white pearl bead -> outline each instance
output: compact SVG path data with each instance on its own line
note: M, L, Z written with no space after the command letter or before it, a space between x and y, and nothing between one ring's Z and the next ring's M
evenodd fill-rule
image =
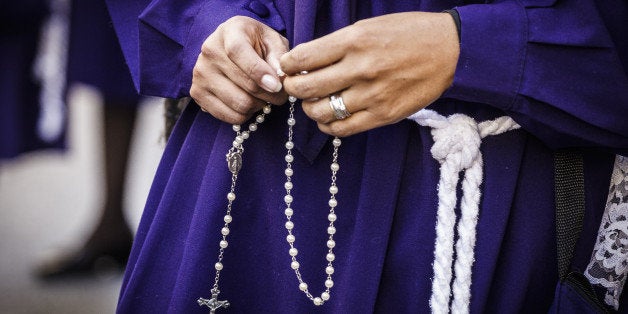
M272 111L270 110L272 110L270 105L268 105L263 108L263 113L268 114Z
M293 155L289 154L288 154L286 155L285 156L285 161L289 163L292 162L293 162L294 158Z
M302 281L299 285L299 289L302 291L306 291L308 287L307 283L303 282Z
M292 169L290 168L286 168L285 170L285 174L287 177L291 177L293 174L294 173Z
M294 126L296 124L296 120L294 118L290 118L287 120L287 124L290 126Z
M286 229L291 230L294 228L294 223L291 221L287 221L285 224Z
M285 182L284 186L286 190L291 190L293 187L293 183L289 181Z
M327 292L322 292L321 295L321 299L325 301L329 300L330 298L330 294Z
M287 141L285 144L286 149L293 149L294 147L294 143L291 141Z
M298 250L295 248L290 248L289 251L289 255L294 257L295 256L298 254Z
M258 115L256 118L256 122L259 123L263 123L265 119L263 115Z
M335 254L331 253L328 253L326 256L326 260L330 262L334 261L335 259Z
M332 163L330 167L332 171L338 171L339 169L339 164L337 163Z
M229 234L230 231L228 227L223 227L221 230L221 234L225 236Z
M292 243L294 243L296 239L295 240L295 236L290 234L290 236L289 234L286 238L287 242Z
M335 241L333 240L328 240L327 243L327 247L331 249L335 247Z
M250 124L249 127L249 131L253 132L257 130L257 125L255 124Z
M241 144L245 141L244 140L242 136L236 136L235 139L235 141L239 143L240 144Z
M245 131L241 133L242 138L244 139L248 139L249 137L249 132L247 131Z
M292 216L293 214L293 209L288 207L289 208L286 208L284 212L286 216Z
M218 261L215 265L215 269L218 270L222 270L223 268L223 264L219 262Z
M336 233L336 228L332 226L328 227L327 230L328 234L332 235Z
M299 269L300 265L298 261L292 261L291 263L291 267L294 271L295 270Z
M329 207L336 207L338 203L337 204L337 200L332 198L332 200L331 198L328 202Z
M220 247L223 248L223 249L228 247L228 242L225 240L221 240L220 243Z
M327 266L325 271L326 271L327 274L330 275L334 273L334 268L331 266Z
M232 146L235 148L237 148L241 146L241 144L234 140L232 143Z
M338 147L341 145L341 140L339 138L335 138L332 142L333 146Z
M288 98L289 102L292 102L293 103L297 101L297 98L293 96L289 96Z
M336 214L332 213L331 212L328 216L328 220L331 222L335 222L337 219L337 218Z
M225 215L223 219L225 223L231 223L232 221L232 216L230 215Z
M337 194L338 192L338 187L334 185L332 186L330 186L329 191L332 194Z
M241 127L240 125L233 125L232 127L233 131L237 132L240 131Z
M333 280L328 279L325 281L325 285L328 289L329 288L333 287L334 283Z
M286 204L290 204L293 200L293 197L290 195L285 195L284 197L284 201Z
M231 192L229 192L227 196L227 199L231 201L235 200L236 196L235 193Z
M321 298L319 297L315 297L313 301L314 305L319 306L323 304L323 302Z

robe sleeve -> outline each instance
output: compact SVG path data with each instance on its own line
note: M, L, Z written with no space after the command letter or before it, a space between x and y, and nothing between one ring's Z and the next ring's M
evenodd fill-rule
M203 41L222 23L231 17L239 15L251 17L261 21L280 32L285 30L284 23L271 0L244 1L240 0L198 0L182 2L178 0L107 0L108 8L136 88L140 94L172 98L188 96L192 78L192 70L200 52Z
M571 147L605 147L624 154L628 152L628 69L624 68L627 56L616 47L626 47L627 35L615 36L619 28L626 29L628 18L625 3L615 2L619 9L612 14L600 11L603 7L591 0L558 1L554 0L520 0L457 7L461 22L461 51L452 87L443 96L471 102L488 104L504 111L514 119L524 128L552 148ZM614 16L614 24L602 17ZM623 18L616 18L615 14L623 14Z

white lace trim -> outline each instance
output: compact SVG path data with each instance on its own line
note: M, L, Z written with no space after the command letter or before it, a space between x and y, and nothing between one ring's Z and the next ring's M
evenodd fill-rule
M598 236L590 262L584 274L591 283L605 288L606 292L604 302L618 310L620 297L628 274L628 158L621 156L617 156L610 186L606 209L598 232Z

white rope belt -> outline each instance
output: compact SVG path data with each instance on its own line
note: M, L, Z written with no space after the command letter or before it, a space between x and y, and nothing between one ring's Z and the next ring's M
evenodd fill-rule
M521 127L508 116L478 123L471 117L461 114L455 114L445 117L432 110L424 109L407 118L421 125L432 128L431 133L435 143L431 149L432 156L441 164L438 188L438 203L433 270L432 293L430 300L430 305L433 313L448 313L452 288L453 290L453 301L451 305L451 313L468 313L469 309L472 266L474 261L474 250L476 239L476 231L481 193L480 187L483 179L483 163L480 148L482 138L492 135L496 135ZM465 171L462 184L461 215L457 230L458 238L456 243L455 277L451 286L454 245L454 228L456 221L455 207L457 202L456 193L460 171Z

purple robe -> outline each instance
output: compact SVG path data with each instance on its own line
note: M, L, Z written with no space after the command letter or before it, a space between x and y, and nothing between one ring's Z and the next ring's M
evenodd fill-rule
M107 1L135 83L143 94L176 97L188 95L192 69L203 41L220 23L237 14L253 17L284 33L293 45L321 36L363 18L400 11L440 11L457 6L461 21L461 53L452 87L430 107L444 115L460 112L482 121L505 115L513 117L523 128L484 139L481 149L485 159L470 307L471 313L547 312L557 283L552 150L564 147L583 148L586 183L586 212L582 236L577 245L572 268L583 270L588 262L604 208L614 153L628 153L628 104L626 4L588 1L504 1L492 4L462 4L458 1L238 1L214 0L181 2L174 0L141 1L113 0ZM429 153L433 142L429 129L408 120L343 139L339 158L336 257L330 301L317 308L298 290L298 282L290 266L283 202L287 106L277 107L245 144L244 165L239 175L231 227L220 280L220 299L228 299L231 312L278 313L425 313L429 311L437 202L438 163ZM230 125L218 121L191 104L183 113L166 148L149 196L124 279L118 309L119 313L205 313L208 309L197 305L196 298L210 296L230 181L224 158L235 136ZM329 167L332 151L331 141L297 107L295 133L294 220L301 272L315 296L324 290Z
M39 103L41 84L33 73L33 66L35 62L40 38L40 29L49 13L47 2L43 0L29 0L18 3L11 1L3 1L0 5L0 135L0 159L6 159L16 157L23 153L41 149L52 148L59 149L64 148L65 142L63 137L53 142L45 142L37 133L37 123L41 110Z
M107 105L136 105L140 97L134 88L116 37L104 0L72 0L71 5L70 30L69 35L67 77L68 83L81 82L97 88L102 94Z

